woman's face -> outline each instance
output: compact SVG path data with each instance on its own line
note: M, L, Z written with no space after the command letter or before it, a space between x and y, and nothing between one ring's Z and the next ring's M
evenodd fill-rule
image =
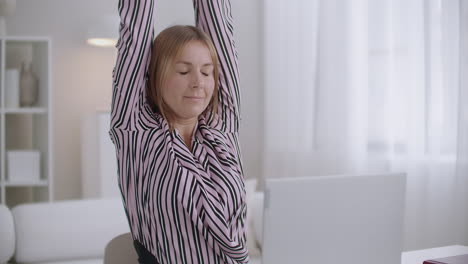
M206 45L200 41L191 41L184 47L178 57L175 58L174 62L169 70L168 75L163 90L163 99L166 103L176 115L176 122L184 121L196 118L206 109L212 97L214 89L214 75L213 77L214 68L210 52Z

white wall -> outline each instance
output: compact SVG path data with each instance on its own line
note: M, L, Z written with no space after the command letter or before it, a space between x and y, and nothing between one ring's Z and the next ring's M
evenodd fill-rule
M52 38L53 85L55 150L55 198L59 200L81 198L81 157L80 126L83 118L99 109L110 109L111 95L111 74L115 56L115 50L111 48L104 49L88 46L85 42L86 30L93 25L102 15L117 14L117 0L17 0L17 8L15 14L7 19L7 30L9 35L48 36ZM261 43L261 1L235 0L233 4L233 13L237 27L236 37L239 54L241 78L243 126L241 130L241 146L243 153L245 176L249 178L261 176L261 156L263 127L262 114L263 108L260 47ZM165 26L179 23L186 24L193 23L192 0L156 0L156 31L158 32Z

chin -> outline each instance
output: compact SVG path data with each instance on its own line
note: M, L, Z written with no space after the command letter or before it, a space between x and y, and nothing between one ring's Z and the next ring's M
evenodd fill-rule
M206 107L204 108L200 108L194 109L191 111L190 111L189 115L194 117L198 117L199 116L205 111Z
M178 116L183 119L191 119L198 118L207 108L207 106L197 105L193 105L189 106L185 105L186 106L181 109L179 107L179 110L181 110L176 112L177 116Z
M194 118L198 119L198 117L204 112L202 111L195 111L188 113L184 113L184 115L180 115L185 119L196 119Z

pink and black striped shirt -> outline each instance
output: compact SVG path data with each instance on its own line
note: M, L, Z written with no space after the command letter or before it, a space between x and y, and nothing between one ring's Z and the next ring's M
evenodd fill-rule
M211 37L218 53L220 65L219 96L218 114L214 116L200 116L192 140L192 152L188 149L177 130L170 131L167 121L159 114L152 111L146 99L145 89L154 34L153 27L154 0L119 0L119 11L121 21L117 60L113 73L113 92L110 136L116 148L118 164L119 185L133 238L144 246L161 264L172 263L247 263L249 259L246 244L246 206L244 182L238 138L240 94L237 55L234 42L230 0L194 0L196 25Z

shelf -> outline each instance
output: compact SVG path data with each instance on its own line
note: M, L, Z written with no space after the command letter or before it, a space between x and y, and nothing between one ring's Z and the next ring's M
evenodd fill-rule
M53 139L51 135L52 113L51 51L51 39L47 37L34 36L30 37L18 36L0 36L0 148L0 204L5 204L9 207L24 203L47 201L53 200L53 194L52 190L53 184ZM22 104L21 91L20 85L22 77L20 73L27 68L32 72L33 78L29 77L32 81L37 82L37 99L29 106ZM34 151L39 152L39 160L35 157L22 156L10 152ZM14 175L29 175L32 177L19 177ZM22 174L17 171L27 171ZM29 173L28 169L36 173ZM29 162L31 166L26 168Z
M47 113L47 108L35 107L28 108L24 107L22 108L8 108L4 110L4 113L7 114L20 114L24 113L31 114L43 114Z
M3 39L7 41L24 42L46 42L50 41L50 38L48 37L32 37L14 36L2 36L0 39Z
M7 187L46 187L48 186L48 181L46 180L41 180L37 181L31 181L13 182L5 181L4 184Z

